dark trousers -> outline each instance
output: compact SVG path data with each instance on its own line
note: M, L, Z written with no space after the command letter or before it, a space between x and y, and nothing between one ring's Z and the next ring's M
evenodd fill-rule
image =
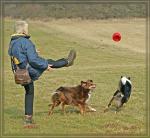
M25 92L25 115L33 115L33 108L34 94L34 84L33 82L24 86ZM55 60L50 59L46 60L49 62L47 63L52 65L52 68L60 68L66 66L68 63L66 59L60 59L55 61Z
M65 66L69 63L68 62L66 59L62 58L63 59L56 60L56 61L52 59L48 59L47 61L49 62L47 63L52 65L52 68L60 68Z
M24 86L26 94L25 92L25 115L32 115L33 113L33 107L34 93L34 83L33 82Z

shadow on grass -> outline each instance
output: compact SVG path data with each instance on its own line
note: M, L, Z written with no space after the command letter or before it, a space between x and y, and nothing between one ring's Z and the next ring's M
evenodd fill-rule
M118 113L122 111L124 107L124 106L118 109L114 106L112 106L108 108L105 112L105 113L108 112Z
M66 115L66 114L69 115L81 115L80 112L79 108L77 107L75 107L67 105L65 109L65 114L63 112L61 109L61 108L58 107L54 108L52 115ZM49 115L48 114L49 110L45 111L38 111L37 110L36 115L41 116ZM88 109L86 109L86 114L90 113L89 114L93 113L91 114L96 113L101 113L99 111L97 112L98 111L95 112L91 111ZM95 108L96 107L98 106L91 106ZM104 112L101 111L102 114Z
M68 114L74 114L72 113L80 114L80 111L78 109L71 107L66 107L65 109L65 113ZM61 109L57 109L57 107L53 110L53 114L58 114L63 115L64 114L62 110ZM42 111L36 112L36 115L40 115L38 116L43 115L47 114L48 116L48 110L46 111Z

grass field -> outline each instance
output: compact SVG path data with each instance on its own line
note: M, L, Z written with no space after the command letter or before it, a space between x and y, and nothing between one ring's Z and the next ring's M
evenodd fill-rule
M14 83L13 76L10 65L10 60L7 53L10 36L13 31L13 26L14 20L5 19L4 50L4 69L5 73L4 84L4 134L7 135L89 135L110 135L108 136L117 135L146 135L146 77L145 36L145 19L115 20L66 20L54 20L45 22L39 21L29 21L29 28L32 41L34 42L42 57L56 59L64 57L67 55L69 50L73 48L77 50L77 58L74 66L67 68L57 69L50 72L45 72L38 81L35 82L34 119L39 126L37 129L23 129L24 103L24 91L22 87ZM48 109L48 105L50 102L51 93L60 86L72 86L79 84L81 80L86 80L91 79L96 83L97 87L90 100L90 104L97 109L97 112L89 112L84 116L80 115L77 108L67 107L67 115L63 115L59 107L54 110L54 114L47 118ZM128 103L117 115L112 111L105 113L103 111L109 100L116 89L121 75L130 76L133 84L133 92ZM112 41L111 36L116 30L122 33L122 41L118 43Z

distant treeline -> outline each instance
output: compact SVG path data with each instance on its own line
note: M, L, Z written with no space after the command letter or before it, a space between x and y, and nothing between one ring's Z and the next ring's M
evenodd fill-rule
M92 19L99 19L118 18L137 17L146 17L146 5L141 3L133 3L123 4L125 3L119 4L114 3L110 4L96 4L92 3L94 4L5 4L4 10L5 14L5 17L20 18L25 19L30 18L34 19L35 18L60 18L73 18Z

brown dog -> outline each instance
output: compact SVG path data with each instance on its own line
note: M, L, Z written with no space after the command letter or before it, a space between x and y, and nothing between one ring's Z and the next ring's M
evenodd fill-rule
M65 112L65 108L64 110L65 105L71 105L79 107L81 115L82 114L86 113L85 112L86 106L87 106L87 102L90 97L89 95L90 91L96 88L96 86L93 82L92 80L87 80L86 82L82 81L81 80L81 84L77 86L73 87L60 87L56 90L52 96L52 103L49 111L49 115L52 114L54 107L59 106L61 104L62 106L62 110L64 114ZM94 109L89 106L87 107L90 109Z

